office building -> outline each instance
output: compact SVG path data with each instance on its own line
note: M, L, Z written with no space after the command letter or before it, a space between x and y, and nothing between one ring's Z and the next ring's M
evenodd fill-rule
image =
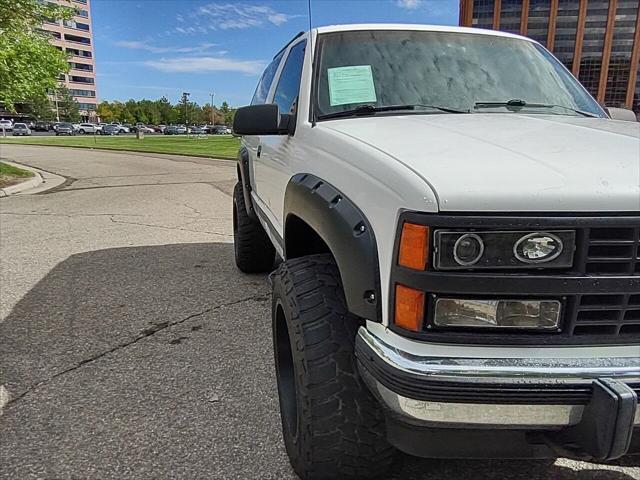
M640 77L638 73L640 53L640 0L460 0L460 24L464 26L499 30L524 35L534 39L547 47L582 83L601 104L613 107L632 108L636 113L640 113Z
M90 0L55 0L55 3L76 9L77 13L71 20L63 21L47 22L43 25L43 29L51 34L51 43L58 48L68 53L70 69L68 73L61 75L60 82L68 88L72 96L78 101L81 115L85 121L91 121L96 119L96 109L98 101L96 81L95 60L91 16Z

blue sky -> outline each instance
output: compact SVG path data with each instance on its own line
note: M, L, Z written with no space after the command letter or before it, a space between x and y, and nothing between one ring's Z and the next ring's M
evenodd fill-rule
M190 91L192 100L202 104L210 101L209 92L214 91L216 106L225 100L231 105L240 106L249 102L260 74L273 55L299 31L308 29L307 0L263 1L203 0L92 0L94 41L96 52L99 100L155 99L164 95L175 103L183 91ZM312 0L313 26L346 23L379 22L424 23L458 25L459 0Z

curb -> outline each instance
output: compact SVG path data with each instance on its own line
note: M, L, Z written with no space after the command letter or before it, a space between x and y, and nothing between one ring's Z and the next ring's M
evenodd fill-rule
M34 177L24 182L1 189L0 190L0 198L6 197L11 195L20 194L40 193L56 187L62 184L66 181L65 177L47 172L28 166L5 159L1 159L3 163L32 172Z
M28 180L15 185L13 185L4 188L0 188L0 198L16 194L29 189L37 187L43 183L43 179L39 172L33 168L11 162L9 161L3 160L3 163L32 172L34 176Z

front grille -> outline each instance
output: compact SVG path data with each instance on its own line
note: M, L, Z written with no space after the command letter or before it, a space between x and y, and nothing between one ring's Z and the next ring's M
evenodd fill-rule
M610 228L591 228L585 229L586 245L586 256L584 273L588 275L640 275L640 227L634 227L620 228L612 227Z
M640 295L612 295L583 295L578 297L575 319L572 326L574 335L640 335Z
M419 272L397 266L393 269L392 285L399 283L428 293L422 332L409 332L391 324L391 328L406 336L433 342L493 344L537 344L541 345L566 344L587 345L636 344L640 342L640 215L603 215L598 217L540 216L535 217L447 215L404 212L400 219L400 226L403 221L430 226L432 231L439 229L450 231L552 231L572 230L577 233L572 268L541 268L533 270L474 270L450 272L430 269ZM512 298L555 299L563 302L561 331L556 332L510 332L487 329L452 329L433 327L433 298L451 296L462 298ZM389 297L393 316L394 290ZM396 240L396 256L399 246L399 235Z

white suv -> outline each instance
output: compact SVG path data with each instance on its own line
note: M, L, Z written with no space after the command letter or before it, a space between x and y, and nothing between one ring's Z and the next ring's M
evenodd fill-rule
M12 131L13 129L13 124L11 120L1 119L0 122L0 130L8 131Z
M297 36L275 56L260 80L251 105L237 110L233 131L242 137L234 196L235 262L243 272L271 271L277 256L284 260L271 276L273 333L278 387L285 445L295 471L304 479L383 476L396 448L419 456L451 458L511 458L573 456L601 462L640 451L640 415L636 398L640 389L640 123L613 120L557 59L536 41L510 34L462 28L389 25L353 25L315 29Z

